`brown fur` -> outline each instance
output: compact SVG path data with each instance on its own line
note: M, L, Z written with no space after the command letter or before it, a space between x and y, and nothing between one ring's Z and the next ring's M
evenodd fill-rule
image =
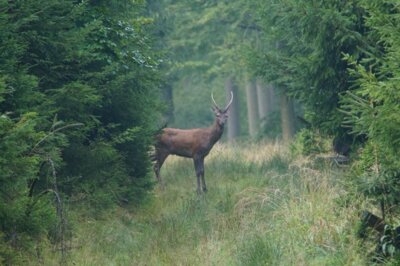
M228 106L223 110L219 109L216 105L212 107L215 115L215 120L212 126L205 128L186 129L166 128L157 136L157 141L155 147L154 162L155 160L154 170L158 181L162 184L160 174L160 170L167 157L171 154L193 159L195 167L197 179L197 190L200 194L200 181L201 183L203 192L207 191L204 176L204 158L207 156L214 145L222 136L230 104L232 103L233 96Z

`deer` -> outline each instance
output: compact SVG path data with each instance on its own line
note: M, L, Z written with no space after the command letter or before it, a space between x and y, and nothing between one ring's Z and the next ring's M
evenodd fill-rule
M193 159L197 180L197 193L201 194L201 187L203 192L207 192L207 189L204 176L204 160L211 150L216 142L220 139L223 133L225 123L227 122L229 109L233 101L233 94L231 91L230 96L230 100L225 108L221 109L214 100L213 93L211 93L211 97L213 104L211 108L215 116L214 123L210 126L206 128L179 129L175 128L164 128L156 137L155 150L153 156L154 166L153 166L156 177L162 188L164 187L160 174L161 167L169 155L175 155Z

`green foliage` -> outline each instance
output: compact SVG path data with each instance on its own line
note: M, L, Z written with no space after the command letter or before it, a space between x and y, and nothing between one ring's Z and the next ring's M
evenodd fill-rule
M48 14L55 23L47 25L46 16L36 18L37 24L28 24L28 29L35 32L36 39L46 39L47 47L34 47L35 43L29 39L28 46L39 60L34 64L28 61L31 71L41 78L40 87L46 98L42 106L43 114L57 114L58 118L67 122L81 122L84 126L67 134L70 144L63 151L63 166L60 170L63 190L74 195L84 194L85 199L109 206L110 202L117 202L119 198L128 201L143 194L127 197L125 189L119 188L130 185L135 178L141 179L146 175L149 164L144 146L149 144L151 139L151 123L154 114L157 79L155 53L151 51L148 40L142 29L148 21L138 16L134 19L130 18L140 14L142 7L140 3L130 3L126 1L119 3L94 3L84 2L78 5L71 2L64 3L70 8L59 10L61 2L55 1ZM138 126L145 128L136 142L142 143L142 148L128 146L132 143L117 145L114 140L130 128ZM144 191L150 187L144 182L137 182L130 189L141 187ZM47 26L56 31L59 27L64 29L55 36L48 35ZM107 171L103 168L109 162ZM120 11L122 15L115 14Z
M262 122L261 120L259 137L261 138L266 137L270 139L275 139L281 137L282 133L281 123L280 110L276 110L278 111L271 112Z
M152 141L154 122L158 117L159 53L154 50L147 27L151 20L143 17L145 1L63 1L59 0L13 1L0 0L0 145L2 152L0 160L0 258L7 264L14 263L17 251L23 253L30 250L34 242L49 236L55 241L65 238L58 235L65 217L61 205L68 199L91 207L92 213L123 203L136 204L143 202L152 186L152 180L148 174L150 164L148 150Z
M330 139L322 136L318 131L310 129L301 129L296 135L295 139L292 143L290 148L293 154L302 155L306 156L309 155L315 155L315 154L327 152L331 150L331 146Z
M252 54L250 53L248 61L256 74L264 76L266 80L273 83L280 89L284 90L301 103L305 110L305 119L314 127L326 133L335 134L340 130L342 116L337 112L339 93L350 88L350 78L347 72L347 64L342 58L342 53L349 53L358 58L362 56L360 47L364 47L364 41L361 34L363 30L362 17L363 12L357 1L346 1L332 0L320 2L310 1L289 0L287 1L260 1L258 12L259 19L257 23L261 29L261 36L264 43Z
M398 68L398 62L400 58L400 38L394 31L400 21L398 17L400 7L392 5L389 1L378 2L374 1L364 1L363 4L368 12L366 23L371 30L369 35L378 41L370 44L375 52L370 54L366 59L357 61L349 55L347 59L354 67L349 71L353 77L356 90L343 95L342 102L342 111L346 116L345 125L350 127L354 134L362 135L367 138L367 143L362 151L354 172L356 187L366 195L378 201L382 208L386 206L392 212L397 212L398 208L400 188L399 184L400 151L399 147L400 143L400 89L398 83L400 72Z
M174 113L175 120L172 126L186 128L207 126L212 123L213 117L210 111L211 100L210 96L212 91L218 103L225 104L225 98L224 81L231 76L235 76L239 86L243 87L243 76L246 71L242 54L243 44L253 42L254 32L252 25L251 4L246 1L175 1L165 0L163 1L150 1L154 11L153 16L162 21L158 32L164 40L162 44L164 48L168 49L168 60L165 64L166 72L173 87ZM245 121L245 111L240 119ZM239 95L234 95L239 99L244 99Z
M238 74L241 70L239 49L240 49L240 41L246 41L246 35L251 33L250 27L249 14L249 5L244 1L214 1L190 3L182 2L177 1L175 4L168 7L168 12L179 11L172 18L176 26L175 30L171 32L170 42L170 46L175 52L176 59L180 64L176 67L183 68L184 72L191 74L193 70L208 77L217 76L228 73L232 74L234 73Z
M0 258L7 263L13 263L17 256L17 249L30 249L30 239L38 239L54 228L57 222L55 209L52 203L52 197L44 197L39 193L32 193L33 185L28 187L38 176L46 160L51 155L46 152L46 146L56 150L57 146L53 143L49 145L52 141L50 140L46 143L41 142L47 135L43 132L35 131L37 115L30 113L22 117L19 121L15 122L5 115L0 116L0 147L2 151L0 159L0 230L2 237L0 241ZM44 175L39 178L47 179L47 176ZM9 245L15 249L12 249L6 245Z

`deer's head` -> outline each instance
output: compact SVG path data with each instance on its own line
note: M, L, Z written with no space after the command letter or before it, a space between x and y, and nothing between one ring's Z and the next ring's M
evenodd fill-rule
M233 101L233 94L231 90L231 98L229 102L225 108L222 108L224 109L219 108L214 99L213 94L211 94L211 97L213 102L212 111L214 112L216 119L217 122L220 126L224 126L228 118L228 114L229 108L231 105Z

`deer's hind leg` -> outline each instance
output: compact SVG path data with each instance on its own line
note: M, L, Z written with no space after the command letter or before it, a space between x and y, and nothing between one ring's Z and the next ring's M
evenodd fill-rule
M163 183L160 175L160 171L163 164L169 154L167 151L161 149L155 151L155 155L154 157L155 163L153 167L156 177L158 181L162 188L164 187L164 183Z

